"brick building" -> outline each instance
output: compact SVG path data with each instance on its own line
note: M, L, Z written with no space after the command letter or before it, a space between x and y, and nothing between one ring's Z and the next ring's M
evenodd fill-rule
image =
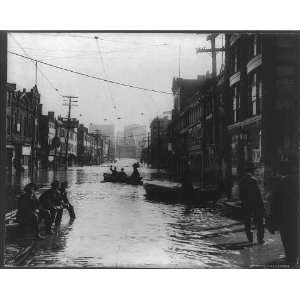
M245 162L251 161L256 164L262 188L268 185L268 179L272 172L276 171L281 160L294 160L298 165L297 154L297 119L299 90L300 86L299 77L299 46L299 36L295 34L267 34L226 34L226 60L228 84L227 128L230 146L229 157L229 171L234 179L239 177L244 171Z
M41 162L42 167L47 167L54 162L56 152L55 147L56 149L58 145L56 139L57 132L56 125L56 121L55 117L54 112L48 112L48 114L46 115L40 115L39 118L39 140L41 147L41 149L39 155Z
M198 79L192 79L174 78L173 81L172 88L174 99L174 108L172 112L172 119L169 126L169 141L170 159L169 168L170 172L178 178L182 176L185 164L189 162L191 168L193 179L196 184L200 184L203 173L203 151L201 143L203 132L202 119L203 109L200 100L200 89L205 82L206 76L198 76Z
M169 163L169 157L168 153L169 151L168 147L169 139L168 132L168 128L170 121L167 116L163 118L157 117L153 119L150 125L150 158L151 166L155 168L166 168Z
M6 113L7 131L7 146L8 170L16 169L19 170L29 169L32 161L37 162L37 153L39 149L38 138L38 119L41 112L40 95L36 86L35 86L28 92L24 89L21 91L16 91L16 84L8 84L7 93L7 109Z

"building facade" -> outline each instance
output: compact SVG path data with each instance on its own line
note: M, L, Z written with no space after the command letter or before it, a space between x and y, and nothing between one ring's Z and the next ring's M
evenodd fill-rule
M99 164L104 161L103 160L103 139L101 135L96 133L90 133L88 132L88 128L86 127L82 124L80 124L78 128L77 148L78 162L81 164Z
M266 34L226 34L226 61L228 81L228 99L227 104L228 122L227 127L230 144L230 172L234 180L243 174L246 162L251 161L257 166L257 175L260 180L262 189L268 185L268 179L278 168L280 161L285 160L292 160L297 164L298 139L297 134L297 120L299 89L299 61L298 57L299 49L299 36L291 34Z
M170 159L169 168L170 172L179 180L182 176L186 164L189 164L192 174L193 180L196 184L200 184L203 173L203 151L201 142L203 135L203 126L202 122L203 112L203 108L200 99L200 88L203 86L206 76L200 76L196 79L173 78L172 88L174 100L174 107L172 113L172 119L169 125L168 130L170 139L169 142L169 154Z
M169 153L169 141L168 128L170 121L167 116L163 118L159 117L155 117L152 121L150 125L150 162L152 167L160 169L161 168L167 168L169 164L169 158L170 160Z
M40 153L39 154L41 162L42 167L46 167L46 168L51 165L53 165L55 158L55 149L58 145L57 144L57 140L56 136L57 132L56 127L56 121L55 116L53 110L46 115L40 115L39 118L39 140L41 147Z
M15 169L20 170L28 169L34 164L38 165L38 158L37 154L39 150L38 135L39 128L38 127L38 119L41 112L40 95L36 86L34 86L28 93L25 88L21 91L16 91L16 84L8 84L7 93L7 109L6 113L7 131L7 149L8 169L11 170Z

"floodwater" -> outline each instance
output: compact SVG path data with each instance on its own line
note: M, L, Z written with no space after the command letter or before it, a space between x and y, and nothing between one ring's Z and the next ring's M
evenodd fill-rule
M108 172L109 166L86 166L84 167L70 167L67 172L58 170L56 174L51 171L41 171L38 175L38 183L48 186L55 177L60 180L67 180L69 184L68 192L70 201L74 206L77 218L71 223L66 211L61 225L52 236L48 236L44 241L38 241L34 256L27 263L27 267L157 267L220 268L236 267L228 257L228 251L221 248L214 247L214 242L206 237L210 229L229 227L233 224L233 220L225 218L214 208L188 207L183 204L175 204L153 201L146 198L144 187L113 183L103 183L103 172ZM131 172L132 161L124 160L117 163L118 170L122 165L127 173ZM152 178L156 172L143 166L140 171L143 178Z

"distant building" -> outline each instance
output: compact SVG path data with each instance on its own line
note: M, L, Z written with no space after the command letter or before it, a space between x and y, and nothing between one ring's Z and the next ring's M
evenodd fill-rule
M166 117L163 118L157 117L153 119L150 125L150 158L151 166L155 168L166 168L168 165L170 157L169 156L169 151L168 144L169 142L168 127L171 121Z
M56 140L56 123L55 116L53 111L49 111L47 115L40 115L39 118L39 140L41 147L40 154L40 158L42 166L43 167L47 167L50 165L48 164L53 164L55 156L55 148L57 148L58 144Z
M101 135L96 133L90 133L88 132L88 128L86 127L82 124L80 124L78 128L77 144L77 148L78 162L81 164L99 164L102 162L103 154L103 139Z
M59 116L57 119L56 123L57 135L59 139L59 145L60 145L57 149L57 151L56 158L59 163L60 164L64 164L66 160L66 153L67 137L68 127L70 124L69 131L69 135L68 154L68 164L72 164L77 161L77 129L79 125L79 121L73 117L70 121L69 125L68 124L68 122L67 118L63 118Z
M124 127L124 143L129 146L135 146L136 148L135 153L135 157L133 158L140 159L143 147L145 146L146 142L147 132L146 125L135 124L131 124Z
M115 134L115 125L113 124L96 124L90 123L88 129L89 132L91 133L95 133L97 132L104 136L108 137L112 140L114 140Z
M89 133L94 133L101 134L101 135L105 140L105 145L104 149L107 149L107 160L113 160L115 156L115 125L113 124L96 124L90 123L89 126Z

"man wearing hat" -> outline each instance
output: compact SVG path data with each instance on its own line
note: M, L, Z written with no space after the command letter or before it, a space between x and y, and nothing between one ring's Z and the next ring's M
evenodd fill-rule
M32 225L34 229L37 238L41 239L44 238L40 235L39 226L39 221L42 217L46 220L46 224L49 220L48 215L46 215L42 212L39 209L39 205L38 200L35 194L35 190L37 189L36 185L33 183L28 183L24 188L24 192L21 196L18 201L17 220L20 224L28 225Z
M297 211L298 191L297 172L296 163L289 161L281 161L279 167L279 172L281 177L278 181L274 189L271 205L271 214L269 218L269 224L268 228L271 234L278 230L280 234L286 257L286 261L288 265L293 266L297 265L298 255L298 249L297 242L298 238L297 233Z
M60 191L62 203L62 206L68 210L69 215L72 220L75 219L75 215L74 208L69 201L68 197L67 192L68 183L66 182L62 182L60 187Z
M56 180L54 180L51 185L51 188L45 191L39 198L41 210L47 211L50 212L51 218L51 224L50 228L47 228L48 233L51 234L52 232L51 227L54 221L55 222L57 226L58 224L57 223L60 218L60 216L62 213L63 208L61 205L61 196L59 190L59 182Z
M262 198L260 190L258 184L257 180L253 175L255 168L253 162L248 162L246 166L245 173L241 180L239 184L240 198L242 202L243 216L244 218L245 230L249 243L253 243L253 233L251 230L252 218L257 230L257 240L260 244L264 243L264 226L263 222L264 214L264 207Z

